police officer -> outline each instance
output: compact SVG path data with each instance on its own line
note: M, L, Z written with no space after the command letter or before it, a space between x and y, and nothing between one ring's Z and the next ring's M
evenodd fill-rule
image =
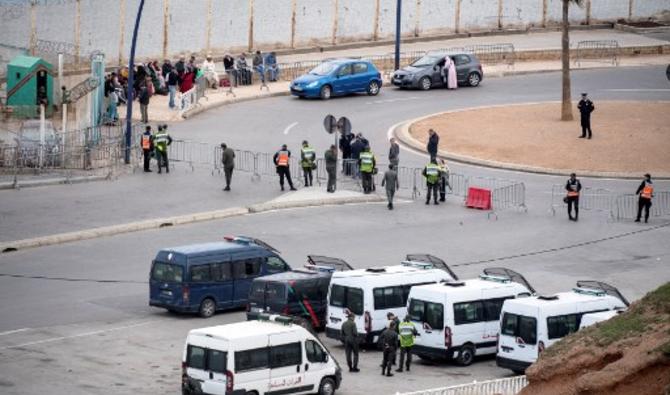
M582 98L578 104L578 108L580 112L582 132L581 138L585 138L592 139L592 133L590 119L591 114L595 109L593 102L587 97L587 93L581 93Z
M158 164L158 174L161 174L162 165L166 167L166 173L169 173L169 164L168 157L167 148L172 142L172 138L167 132L167 125L158 125L158 131L154 138L155 151L156 153Z
M652 204L653 193L654 189L650 174L646 173L644 179L638 188L636 192L639 196L637 217L635 222L640 222L642 211L644 207L645 213L645 223L649 222L648 221L649 215L649 211Z
M230 187L233 171L234 170L235 154L234 150L228 147L226 143L221 143L222 155L222 163L224 170L225 180L226 186L222 189L225 191L231 191Z
M413 323L411 323L409 316L405 316L404 320L399 325L400 349L400 361L398 369L395 370L398 372L403 372L403 365L406 355L406 370L410 372L410 367L412 359L412 354L411 354L415 339L418 333Z
M434 204L438 206L438 184L440 177L440 168L437 164L435 159L433 158L429 164L425 167L422 173L426 179L428 192L427 190L426 206L430 203L431 193L432 192L434 199Z
M363 190L365 194L371 193L373 188L372 183L372 178L374 170L376 166L376 160L374 155L371 151L369 146L366 146L359 156L359 167L362 177Z
M580 181L576 177L576 173L571 173L570 177L567 182L565 188L567 192L566 201L568 208L568 212L569 220L578 221L579 207L579 198L580 192L582 188ZM574 204L575 216L572 216L572 208Z
M343 341L344 341L346 358L350 373L351 372L359 372L358 366L359 352L358 334L356 324L354 320L355 316L351 311L348 315L348 319L342 324L341 330ZM352 353L353 355L353 361L352 358Z
M327 192L334 193L336 189L337 158L336 145L331 145L329 150L326 151L324 157L325 161L326 169L328 175Z
M144 172L151 172L150 165L151 153L154 148L154 143L151 128L151 126L147 125L145 131L141 137L141 147L143 152L144 166Z
M287 144L283 144L280 150L275 153L273 159L274 163L276 167L276 171L280 178L280 182L281 190L284 191L284 178L286 178L290 187L291 192L296 190L293 185L292 182L289 165L291 153L287 148Z
M303 170L304 178L304 184L306 188L312 186L313 178L313 170L316 166L315 165L315 153L314 149L309 146L308 141L302 141L301 156L301 166Z
M383 352L382 371L382 375L393 376L391 372L392 364L395 359L398 342L399 339L396 330L396 323L392 321L386 329L382 333L380 336L380 342Z
M448 186L451 191L451 187L449 183L449 170L444 160L445 159L440 159L440 165L439 163L440 171L439 189L440 197L440 202L445 202L446 198L446 189Z

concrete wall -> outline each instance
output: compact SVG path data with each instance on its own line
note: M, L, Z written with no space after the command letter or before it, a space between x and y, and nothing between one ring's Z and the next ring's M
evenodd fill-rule
M144 8L136 54L139 59L160 59L165 55L175 57L182 53L204 53L209 50L218 54L259 48L263 49L335 44L355 41L393 38L395 31L395 0L146 0ZM0 44L29 48L31 35L37 38L79 45L79 55L86 58L93 50L102 50L109 64L118 64L120 55L124 58L128 56L139 0L40 0L33 6L26 0L0 0ZM557 24L561 22L561 0L403 0L402 32L404 37L422 36L439 33L483 31ZM574 24L584 24L628 18L632 10L632 18L643 19L670 7L670 0L584 0L584 7L570 5L570 21ZM35 14L34 32L31 27L31 12Z

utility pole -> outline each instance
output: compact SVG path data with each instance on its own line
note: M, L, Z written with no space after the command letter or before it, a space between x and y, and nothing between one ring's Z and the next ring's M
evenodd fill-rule
M126 118L125 147L125 163L130 164L130 158L132 138L132 119L133 97L134 73L134 61L137 37L139 26L144 4L144 0L141 0L139 6L136 18L132 40L129 60L128 73L127 101L126 106L127 107Z
M401 16L402 0L397 0L396 15L396 20L395 43L395 57L394 62L395 70L398 70L400 67L400 48L401 26Z

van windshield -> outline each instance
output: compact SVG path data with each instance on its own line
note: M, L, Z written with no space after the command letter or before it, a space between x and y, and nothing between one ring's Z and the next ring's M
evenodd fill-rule
M281 301L283 302L285 298L285 285L280 283L260 281L254 281L252 285L249 297L250 301L262 303L271 303Z
M343 286L335 284L331 287L330 302L330 306L345 308L349 309L353 313L357 315L363 315L363 293L362 289Z
M181 283L183 278L183 268L177 265L159 262L155 262L152 269L151 275L151 279L157 281L164 282Z
M513 336L522 339L525 344L534 345L537 341L537 320L533 317L518 315L510 313L504 313L502 322L501 333L504 335Z

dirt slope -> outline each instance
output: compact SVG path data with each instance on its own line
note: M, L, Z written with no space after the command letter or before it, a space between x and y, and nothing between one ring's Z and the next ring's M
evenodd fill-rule
M519 394L524 395L574 395L578 394L599 395L670 395L670 282L648 294L641 300L631 305L628 311L607 321L585 329L567 337L546 350L535 364L530 367L526 373L530 384Z

